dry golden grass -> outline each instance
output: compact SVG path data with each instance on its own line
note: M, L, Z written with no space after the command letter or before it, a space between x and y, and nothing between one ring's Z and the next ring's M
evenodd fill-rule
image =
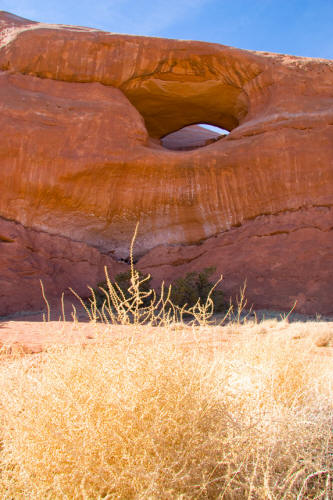
M197 341L182 343L182 335L188 336L188 329L156 328L154 336L127 335L108 344L68 347L54 347L39 355L5 360L0 365L2 439L0 485L0 498L7 499L194 499L200 498L249 499L332 499L333 444L332 439L333 409L332 403L333 369L312 356L288 335L282 342L282 333L263 335L260 330L280 330L276 324L244 325L244 335L234 335L236 340L213 350L207 350L200 339L200 326L192 332Z

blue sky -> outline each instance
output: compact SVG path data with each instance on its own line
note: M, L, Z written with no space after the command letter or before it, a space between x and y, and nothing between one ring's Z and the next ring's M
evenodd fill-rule
M333 59L333 0L107 0L15 0L0 0L0 8L24 17L43 22L84 25L114 32L184 39L210 41L241 48L293 54L297 55Z

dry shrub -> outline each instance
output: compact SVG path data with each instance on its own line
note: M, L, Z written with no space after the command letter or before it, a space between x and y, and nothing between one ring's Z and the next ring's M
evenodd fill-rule
M223 310L224 314L221 323L230 318L233 308L232 304L227 305L224 301L223 291L217 289L223 279L222 274L214 284L208 280L215 268L207 268L198 273L194 272L188 274L166 287L163 281L158 291L150 287L151 276L143 274L134 267L133 248L138 231L139 223L137 223L130 246L130 268L128 272L117 275L115 281L111 280L106 265L105 269L105 281L100 283L96 289L88 287L91 293L87 300L83 300L74 290L69 288L82 305L92 323L101 322L107 324L165 326L170 327L171 323L183 323L185 315L192 325L199 326L210 324L214 311ZM241 291L240 300L237 299L238 318L246 304L244 298L245 286ZM41 281L42 294L47 306L48 320L50 316L50 307L44 292L43 285ZM76 319L76 311L74 307L73 319Z
M333 323L329 323L326 325L322 323L321 323L319 328L315 329L313 334L314 342L314 344L318 347L326 347L333 346Z
M325 378L319 364L315 370L306 356L296 352L291 344L269 343L261 334L228 350L207 353L198 342L186 347L177 342L177 331L161 333L145 341L127 336L113 344L85 347L60 347L51 349L40 357L38 363L30 363L29 358L3 363L0 368L2 437L0 488L0 498L31 499L93 499L97 498L140 499L210 498L241 499L290 499L331 498L332 444L331 440L332 412L332 378Z
M314 342L317 347L326 347L330 346L333 341L333 334L330 332L325 332L327 333L323 333L316 336Z
M303 323L300 322L293 324L293 328L292 333L293 339L306 339L314 345L318 347L329 347L333 346L333 322L315 321L310 321Z

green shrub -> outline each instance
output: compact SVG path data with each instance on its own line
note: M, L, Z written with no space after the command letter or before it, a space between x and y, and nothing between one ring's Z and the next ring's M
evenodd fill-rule
M172 283L172 289L170 298L173 304L181 307L187 304L188 309L189 308L193 307L197 302L200 299L201 304L206 303L209 293L216 284L209 279L216 269L213 267L208 267L199 272L192 272L188 273L183 277L179 278ZM224 293L220 290L214 289L211 296L214 306L214 312L220 312L226 309L228 305L225 300Z

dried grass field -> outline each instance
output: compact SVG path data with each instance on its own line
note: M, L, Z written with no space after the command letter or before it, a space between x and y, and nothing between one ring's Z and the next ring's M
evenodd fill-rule
M230 322L224 326L203 325L191 326L180 322L158 327L143 325L104 325L93 321L85 324L39 323L41 353L27 354L3 344L0 368L1 401L0 497L4 499L258 499L331 499L333 459L333 365L332 361L333 324L324 322L290 323L286 321L269 320L261 322Z

